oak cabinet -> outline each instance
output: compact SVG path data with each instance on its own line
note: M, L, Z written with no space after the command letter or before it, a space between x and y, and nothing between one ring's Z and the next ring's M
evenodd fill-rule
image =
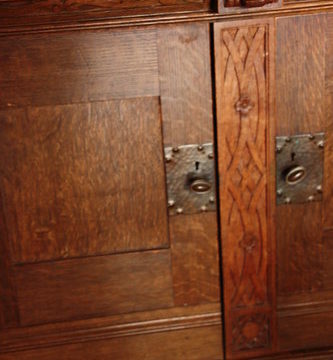
M333 355L333 278L331 212L331 142L333 58L333 2L270 2L258 4L199 1L140 1L72 1L14 2L0 1L0 292L0 359L189 359L330 359ZM184 191L176 201L170 188ZM301 178L288 184L290 171ZM278 188L279 181L287 182L286 188Z

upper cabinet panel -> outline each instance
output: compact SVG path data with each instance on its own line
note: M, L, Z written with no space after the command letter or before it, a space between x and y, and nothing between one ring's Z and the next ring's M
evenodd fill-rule
M168 13L186 11L202 11L209 10L212 6L213 0L40 0L32 0L28 1L16 0L2 0L0 3L0 18L9 19L18 17L27 18L29 23L33 23L40 22L45 20L45 16L52 21L66 20L66 18L79 15L81 19L84 18L91 18L100 17L104 15L108 17L116 17L140 14Z
M0 108L12 108L20 106L33 106L76 103L107 100L159 95L158 60L155 30L132 29L103 32L76 32L65 34L53 34L33 35L26 37L16 36L9 39L4 37L0 39L0 61L1 65L0 80Z

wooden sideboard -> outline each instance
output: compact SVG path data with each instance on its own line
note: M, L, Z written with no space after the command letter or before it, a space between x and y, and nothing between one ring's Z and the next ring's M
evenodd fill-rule
M0 0L0 360L84 359L89 360L186 360L282 359L333 360L333 109L333 1L209 0L46 0L42 1Z

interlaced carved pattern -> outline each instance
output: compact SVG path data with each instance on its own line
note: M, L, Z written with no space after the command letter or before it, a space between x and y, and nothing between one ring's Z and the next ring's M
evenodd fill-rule
M228 55L226 62L224 77L226 85L228 77L233 76L238 88L238 98L248 97L253 104L253 110L248 114L232 114L230 120L238 117L239 124L237 137L231 137L225 132L223 149L226 153L226 168L224 172L223 197L224 211L228 213L228 220L226 225L230 228L227 233L228 241L236 242L235 247L237 253L234 260L238 266L231 266L230 271L233 284L232 301L233 306L240 306L252 303L263 303L266 299L266 265L262 247L266 241L266 214L265 209L266 187L266 168L265 147L266 115L265 56L265 26L254 28L240 28L234 36L227 30L223 31L222 38ZM242 234L235 236L234 227L242 229ZM250 87L254 83L257 88L255 92Z
M267 325L271 303L269 287L269 277L271 272L269 259L268 216L267 174L268 176L267 141L269 103L268 84L269 79L267 54L268 50L268 24L258 25L238 28L221 28L217 39L216 60L217 72L218 137L221 202L221 226L226 310L232 315L230 321L233 351L243 351L253 348L270 347L269 329ZM258 309L264 309L269 312L259 317ZM244 311L253 315L245 316L241 315Z

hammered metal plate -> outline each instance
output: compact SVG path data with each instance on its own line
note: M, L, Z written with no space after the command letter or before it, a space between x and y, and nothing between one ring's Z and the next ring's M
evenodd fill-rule
M169 215L192 214L209 211L216 211L215 186L214 155L213 144L209 143L200 145L183 145L175 148L169 147L165 148L165 156L167 183L168 203ZM205 183L210 185L207 191L199 193L192 190L190 185L201 179Z
M277 204L289 204L303 203L322 200L323 165L324 157L324 133L298 135L289 137L283 136L276 138L276 180ZM290 171L296 167L303 168L305 173L303 180L291 185L286 181L287 175Z

